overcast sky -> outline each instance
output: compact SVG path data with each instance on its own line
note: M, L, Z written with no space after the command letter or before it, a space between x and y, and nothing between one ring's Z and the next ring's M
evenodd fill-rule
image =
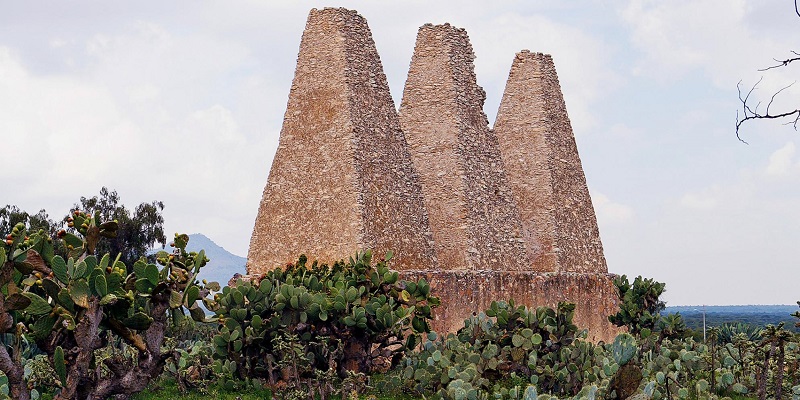
M487 92L486 112L493 123L514 53L523 49L553 54L598 219L610 272L648 276L667 283L666 299L670 305L713 304L791 304L800 299L800 132L777 123L748 123L741 132L748 146L736 140L737 81L747 86L765 78L755 96L766 103L772 93L800 77L800 65L763 72L757 71L800 48L800 21L790 1L499 1L341 1L337 3L298 1L0 2L0 169L3 177L0 204L14 204L32 213L44 208L57 220L82 196L97 195L103 185L117 191L126 205L162 200L167 232L203 233L233 253L245 256L260 198L275 151L307 12L311 7L342 6L358 10L368 21L397 105L400 98L419 25L448 22L467 29L475 51L478 80ZM796 108L800 101L800 83L782 93L772 107Z

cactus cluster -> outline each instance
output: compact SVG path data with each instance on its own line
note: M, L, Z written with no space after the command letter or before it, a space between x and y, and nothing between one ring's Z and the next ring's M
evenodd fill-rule
M205 314L197 303L202 300L208 308L216 305L208 296L212 290L219 290L219 284L202 284L194 278L207 261L203 254L190 254L185 251L186 235L176 235L176 251L172 254L158 253L159 266L140 259L129 272L126 265L108 254L98 257L93 254L98 241L104 237L114 237L117 226L115 221L100 221L100 216L75 211L68 221L78 234L59 232L69 251L68 259L55 254L52 240L43 230L28 236L24 225L17 224L6 237L5 245L0 247L0 331L13 334L16 341L30 340L46 353L58 379L58 398L81 398L131 393L143 389L147 382L160 373L168 354L163 354L160 346L163 342L167 316L170 312L174 320L181 320L185 308L195 320L204 320ZM26 399L32 395L20 373L22 367L14 350L0 345L0 360L9 383L11 393L15 398ZM107 344L109 337L116 337L139 352L138 360L126 360L112 357L99 362L93 352ZM134 386L120 382L123 377L136 376ZM105 367L111 373L100 374L91 371ZM108 385L103 379L116 381Z
M402 371L391 378L392 385L404 385L419 394L434 393L442 397L474 399L489 395L493 398L517 398L515 392L504 391L503 382L509 379L520 380L536 386L540 391L561 395L577 395L589 382L589 371L595 364L594 345L584 340L586 331L581 331L572 323L574 304L561 302L556 309L541 307L534 309L515 305L514 301L500 301L492 303L489 309L465 320L465 326L456 333L441 338L434 334L429 334L420 352L408 358Z
M235 286L223 288L217 297L219 307L215 313L221 328L214 338L216 368L219 373L242 378L256 378L272 384L281 381L290 381L305 377L313 370L334 371L344 377L345 371L366 372L385 370L396 364L406 349L414 347L420 335L429 331L433 308L439 305L439 299L430 295L430 286L424 279L414 282L400 280L397 272L389 269L386 264L392 253L373 263L371 251L364 251L346 261L340 261L330 265L310 263L304 255L295 263L269 272L253 281L238 281ZM277 346L287 342L291 345Z
M172 356L167 361L165 369L166 373L174 379L176 383L182 391L194 388L201 388L205 387L215 379L215 374L212 368L213 358L212 360L213 348L210 341L191 341L177 345L172 352Z
M13 227L0 244L0 381L0 398L37 399L44 387L58 399L99 398L136 392L165 370L185 389L215 380L230 390L260 382L296 395L326 398L335 393L351 395L367 387L365 372L388 372L375 388L399 388L417 395L463 400L494 399L554 400L562 397L578 400L629 398L640 400L685 399L724 399L728 396L800 398L800 347L797 336L778 325L756 330L734 328L709 329L709 341L701 344L683 336L684 327L679 315L660 319L658 295L664 286L651 280L617 281L624 306L613 319L631 329L610 343L591 344L572 321L575 305L567 303L532 309L507 301L494 301L488 309L469 318L458 332L442 337L429 329L433 310L439 303L425 280L404 281L386 265L392 254L374 262L369 251L330 266L311 263L303 256L295 263L226 288L195 278L208 261L203 252L186 252L188 235L175 235L172 252L159 251L152 262L142 259L128 266L110 255L94 255L97 240L114 235L115 221L101 222L98 215L75 212L68 221L75 232L58 231L69 253L57 256L53 241L44 231L29 232L22 223ZM187 343L164 342L169 321L175 326L189 326L205 320L211 340ZM346 382L360 382L357 389L344 389ZM204 308L215 313L207 319Z
M428 334L419 351L407 358L402 366L378 384L381 390L399 386L417 395L450 399L490 399L547 398L596 399L632 398L637 400L686 399L724 399L728 396L751 396L757 392L776 397L782 392L784 397L795 396L800 392L800 350L797 338L778 327L765 327L761 340L754 342L741 333L732 342L716 346L716 337L712 337L709 345L696 342L691 338L670 339L662 335L643 335L639 338L627 333L619 334L612 343L593 344L583 340L583 335L571 323L571 305L561 304L556 310L540 307L534 310L514 306L513 302L496 302L487 310L467 320L459 332L443 338L434 333Z
M650 278L636 277L633 283L629 282L626 275L615 277L614 282L620 302L620 310L614 315L608 317L609 321L617 326L626 326L631 334L638 336L642 334L647 335L655 329L660 319L660 312L664 310L666 303L658 298L665 290L665 284L654 280Z

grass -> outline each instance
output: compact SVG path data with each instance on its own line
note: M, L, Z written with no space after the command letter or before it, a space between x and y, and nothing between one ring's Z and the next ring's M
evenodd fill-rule
M175 382L171 379L159 379L157 382L153 383L144 391L132 396L132 400L208 400L208 398L226 400L239 400L272 399L272 392L268 389L249 389L238 391L229 391L216 384L209 387L202 391L195 389L188 390L185 392L181 392ZM374 391L358 397L365 399L371 398L375 400L419 400L421 398L405 393L399 390L394 390L387 393L378 393ZM384 380L383 374L375 374L372 379L379 380ZM333 399L341 399L340 395L330 397Z
M161 381L156 385L152 385L144 391L137 394L132 397L133 400L207 400L210 398L224 400L254 400L271 399L272 395L271 391L264 389L250 389L242 391L229 392L217 384L207 388L202 394L199 390L190 390L182 393L173 381Z

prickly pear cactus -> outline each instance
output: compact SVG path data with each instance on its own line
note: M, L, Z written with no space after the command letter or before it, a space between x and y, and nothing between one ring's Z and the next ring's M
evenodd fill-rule
M219 290L219 285L200 283L194 278L207 261L203 253L191 254L185 251L186 235L176 235L174 254L158 253L158 265L148 263L143 259L136 262L131 271L116 258L108 254L98 257L93 254L99 239L116 235L116 221L99 221L100 216L75 211L67 222L76 232L58 231L70 254L67 260L55 253L52 239L41 230L28 236L24 225L18 224L6 237L5 246L0 246L0 332L14 333L19 341L23 334L47 354L60 383L59 398L102 398L116 394L129 394L142 390L149 380L160 374L167 356L161 352L168 314L175 321L182 319L185 309L194 320L202 321L206 317L197 302L203 301L207 307L217 307L208 296L213 290ZM95 361L94 351L104 346L103 338L116 337L139 352L138 361L110 358L99 365ZM31 393L24 386L24 380L4 346L0 346L0 359L7 359L11 363L1 363L8 378L12 397L26 399ZM107 367L111 374L90 373L90 369Z
M404 351L415 347L421 335L429 331L433 308L439 305L438 298L431 296L429 285L423 278L416 282L400 280L397 272L389 269L386 264L392 253L374 263L370 250L351 257L347 263L340 261L331 266L311 263L303 256L294 264L271 271L254 281L237 282L236 286L224 288L216 297L220 307L215 313L221 327L214 340L217 369L242 378L260 378L270 382L292 380L311 375L313 370L328 371L331 367L343 375L345 370L363 372L386 370L398 362Z
M638 350L636 340L631 334L623 333L617 336L614 341L612 347L612 356L617 365L622 366L629 362L636 354Z
M408 388L421 395L433 395L446 398L454 398L469 391L462 392L454 389L468 386L477 396L486 395L497 398L520 398L536 396L534 389L515 388L507 389L497 382L511 380L522 381L541 391L561 395L574 396L581 391L585 384L603 379L602 370L597 366L598 348L591 343L584 341L585 331L579 331L572 321L575 305L561 302L556 309L541 307L534 309L516 305L513 301L499 301L492 303L489 309L466 320L464 328L443 338L431 334L423 343L421 351L408 359L398 378Z

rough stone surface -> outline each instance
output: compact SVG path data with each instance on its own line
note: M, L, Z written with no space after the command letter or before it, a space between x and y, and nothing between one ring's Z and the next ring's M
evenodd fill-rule
M619 333L619 329L608 322L607 316L618 312L616 289L610 274L570 273L541 273L522 271L505 272L501 271L457 271L421 270L419 271L405 271L400 275L405 279L415 279L424 278L430 282L432 292L441 298L443 307L435 309L433 327L438 332L455 332L471 314L488 309L492 301L514 299L517 304L554 307L561 301L576 302L574 323L581 329L588 328L588 339L595 341L611 341Z
M278 148L261 201L248 253L247 272L253 274L281 266L305 253L325 262L335 261L365 248L395 251L397 269L437 265L421 191L375 46L365 19L354 11L327 8L310 12L303 36Z
M551 56L523 51L516 55L509 76L494 128L499 142L507 176L521 217L526 247L533 261L530 270L541 272L572 272L607 273L607 268L595 215L557 75Z
M428 24L419 29L416 45L405 86L400 112L400 120L408 142L414 164L419 172L440 268L446 269L499 270L525 270L528 262L521 233L521 222L504 174L497 139L488 127L488 122L483 110L485 91L477 85L473 63L474 55L466 31L447 24L436 26Z
M371 247L378 256L390 250L396 255L390 266L400 271L405 279L427 278L444 305L435 311L435 329L453 332L471 313L486 309L492 300L515 299L519 304L555 306L559 301L576 302L576 324L589 329L590 339L609 340L619 331L606 318L617 310L617 296L603 256L596 220L552 60L548 56L526 52L516 55L494 129L490 130L483 109L485 94L475 81L472 50L466 31L447 25L426 25L420 28L398 118L367 23L357 12L343 9L312 10L308 16L278 147L260 205L248 253L247 271L251 276L282 266L303 254L328 263Z

